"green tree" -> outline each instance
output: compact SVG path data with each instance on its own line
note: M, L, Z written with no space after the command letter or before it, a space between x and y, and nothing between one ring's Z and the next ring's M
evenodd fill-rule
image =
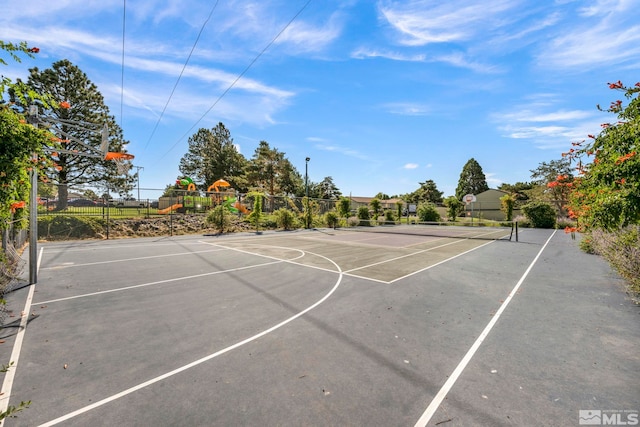
M351 202L349 198L345 197L341 197L336 203L336 208L338 212L338 215L342 218L346 218L350 215L351 209Z
M341 193L337 186L335 185L331 176L327 176L318 185L319 198L324 199L337 200L341 195Z
M300 189L305 189L299 173L295 169L289 160L285 158L285 153L275 148L271 148L266 141L260 141L248 166L248 177L250 186L261 190L272 196L280 194L300 194Z
M552 204L559 216L567 216L566 207L568 203L570 188L565 185L554 185L559 180L565 182L571 182L574 178L572 173L573 169L568 159L564 158L559 160L553 160L549 162L543 162L535 169L531 171L533 183L538 185L544 190L539 197L540 200Z
M428 202L436 204L441 203L443 199L443 192L439 191L436 184L433 180L429 180L419 183L421 187L406 196L406 200L411 203L417 204L425 202Z
M505 214L505 221L513 221L513 213L516 201L516 196L513 194L506 194L500 198L501 205L501 209Z
M497 188L500 190L512 194L515 198L517 203L526 203L531 197L530 192L537 186L531 182L517 182L514 184L503 183Z
M124 176L118 173L115 162L105 160L98 154L102 139L99 130L106 124L109 132L108 140L110 152L126 152L124 147L128 142L123 139L122 130L111 115L102 95L95 84L90 81L86 74L68 60L54 62L52 68L41 71L36 67L31 69L27 85L40 95L49 94L59 103L40 112L49 131L65 142L63 149L51 154L56 166L47 170L47 178L58 186L58 194L59 198L58 209L65 209L69 185L105 183L113 190L126 195L134 186L135 179L128 174Z
M179 168L180 172L193 179L201 190L205 190L218 179L225 179L234 188L243 192L247 191L247 183L245 175L245 169L247 165L247 160L242 154L238 152L228 129L221 122L211 129L201 128L187 140L189 145L187 153L180 159Z
M444 200L444 204L447 209L447 218L451 221L455 221L459 215L463 212L464 208L464 203L458 199L454 196L450 196Z
M640 225L640 83L636 83L634 87L626 87L619 81L608 86L612 89L621 91L629 102L625 107L622 100L616 100L604 111L617 115L616 119L610 123L603 124L603 129L598 136L589 135L589 141L577 143L563 156L576 165L580 176L568 185L571 190L569 205L571 216L577 217L582 230L601 229L612 231L630 225Z
M374 197L380 200L389 200L391 197L385 193L379 192Z
M373 218L377 220L382 210L382 206L380 200L376 198L373 198L370 202L369 204L373 213Z
M472 157L464 166L461 172L455 194L456 198L460 200L467 194L472 194L477 195L489 189L487 184L485 175L479 163Z

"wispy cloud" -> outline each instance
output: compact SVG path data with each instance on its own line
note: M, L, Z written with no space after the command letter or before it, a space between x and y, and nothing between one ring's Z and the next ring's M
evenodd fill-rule
M591 6L578 10L582 17L574 23L564 25L561 32L544 45L537 55L537 62L542 67L547 67L581 71L599 67L616 65L638 68L640 64L637 59L640 54L640 26L638 22L637 3L629 0L607 0L597 2Z
M444 2L425 0L405 0L401 1L385 1L380 3L379 10L381 17L399 33L399 43L410 46L420 46L433 43L455 42L470 39L485 30L491 29L501 25L503 14L515 6L517 2L502 0L472 4L464 0L455 0Z
M416 169L420 166L419 165L415 163L408 163L403 166L403 169L411 170Z
M426 55L422 54L407 54L389 50L379 49L374 49L362 47L352 52L351 57L355 59L381 58L399 61L414 62L424 62L426 59Z
M326 144L316 144L315 148L320 150L338 153L347 156L357 158L361 160L369 160L368 156L356 150L346 147L336 145Z
M521 140L530 140L537 148L548 149L564 149L572 142L584 140L588 134L596 132L600 127L600 119L593 113L581 110L560 110L550 111L550 106L541 107L535 110L529 107L503 113L498 113L491 115L492 120L498 123L498 129L504 137Z
M428 115L431 109L427 105L415 103L405 102L397 102L395 103L388 103L383 105L382 108L386 110L392 114L412 116L423 116Z

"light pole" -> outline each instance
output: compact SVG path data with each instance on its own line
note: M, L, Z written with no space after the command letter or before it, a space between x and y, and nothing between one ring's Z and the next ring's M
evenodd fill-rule
M310 159L311 158L307 157L305 159L305 198L306 202L305 223L305 228L309 228L309 201L308 180L308 163Z
M137 199L139 203L140 201L140 178L139 176L140 170L144 170L144 167L138 166L132 166L137 169L136 173L137 183Z

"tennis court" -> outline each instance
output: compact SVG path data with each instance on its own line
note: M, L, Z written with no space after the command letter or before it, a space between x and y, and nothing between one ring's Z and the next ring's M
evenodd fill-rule
M186 236L167 238L41 243L38 284L12 293L9 303L14 313L13 326L3 328L2 363L17 359L11 387L2 389L11 405L31 399L31 407L4 421L6 426L65 425L198 426L255 425L305 426L510 425L578 425L579 409L639 410L640 378L638 308L625 298L615 276L603 262L580 252L568 236L549 230L520 230L519 242L509 241L505 230L461 230L458 236L401 232L381 233L326 229L223 236Z

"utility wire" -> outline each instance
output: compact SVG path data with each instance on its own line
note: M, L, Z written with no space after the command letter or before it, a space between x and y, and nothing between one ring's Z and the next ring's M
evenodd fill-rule
M306 8L310 4L311 0L308 0L302 7L280 31L260 52L237 77L222 93L214 102L208 110L175 142L158 160L162 159L180 143L204 118L250 69L257 61L271 46Z
M207 18L202 25L197 37L188 56L182 69L175 83L168 99L162 111L160 116L157 121L150 136L143 149L143 152L147 148L155 133L174 94L187 66L192 55L201 36L204 29L212 16L214 11L218 4L219 0L216 1L209 14Z
M123 0L123 15L122 38L122 49L121 72L121 94L120 117L120 127L123 128L123 114L124 92L124 84L125 62L125 45L126 23L126 0Z

